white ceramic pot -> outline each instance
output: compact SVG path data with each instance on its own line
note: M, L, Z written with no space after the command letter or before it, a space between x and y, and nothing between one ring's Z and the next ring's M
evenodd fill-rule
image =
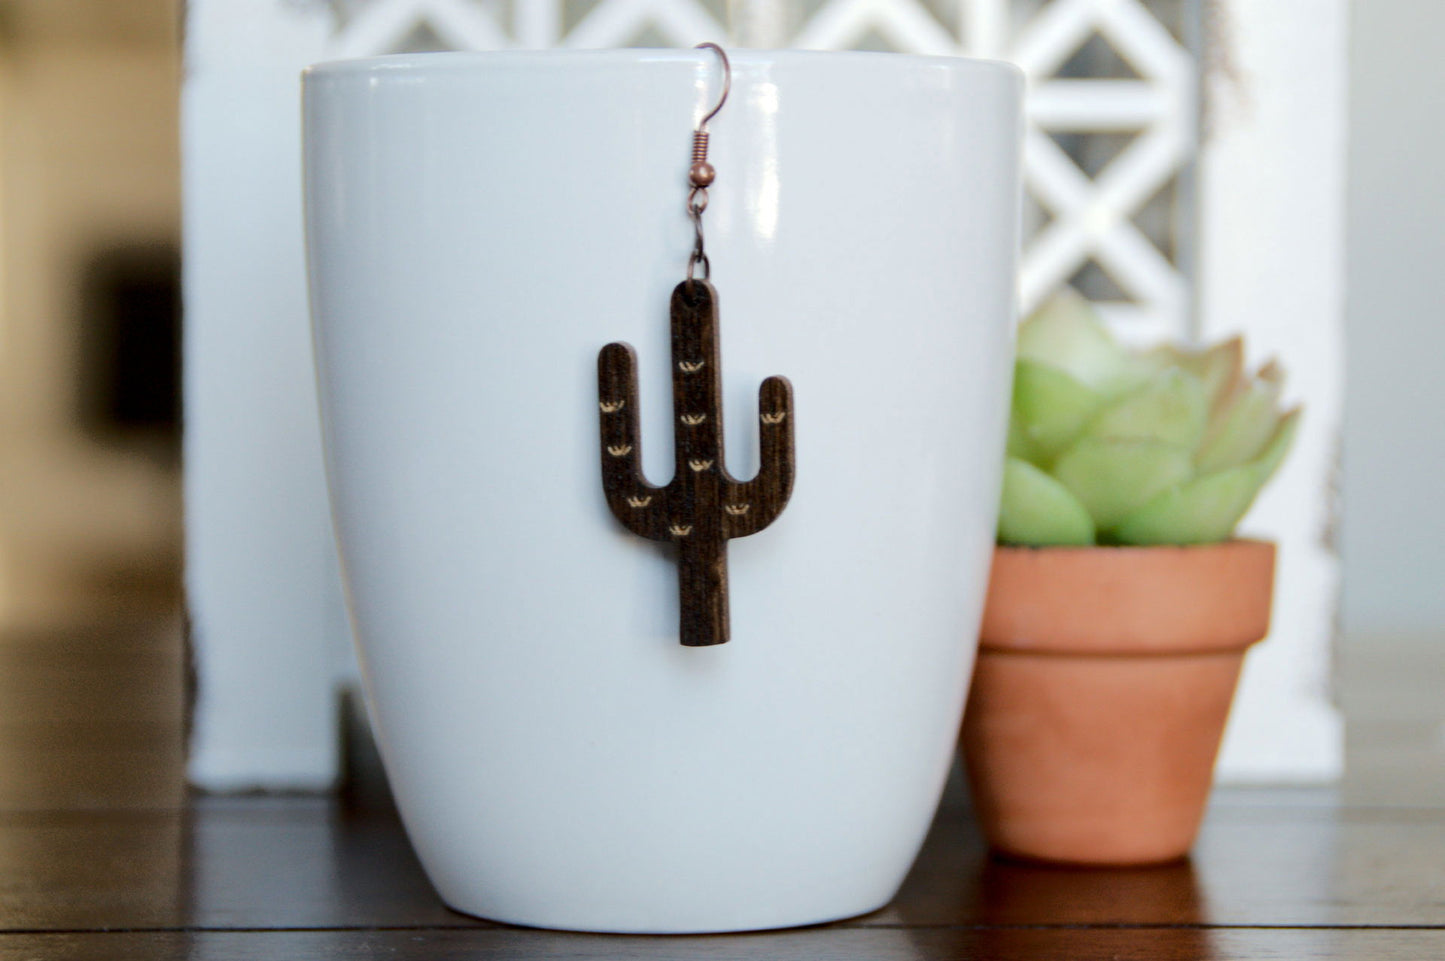
M705 50L414 55L322 65L305 75L307 204L313 309L332 501L369 704L400 811L428 876L452 908L508 923L594 931L703 932L801 925L870 912L890 901L923 840L949 767L971 667L992 538L1007 412L1018 214L1021 75L1003 63L862 53L735 52L732 97L710 126L717 173L705 226L720 307L728 469L745 478L758 468L757 384L772 373L791 378L796 400L796 481L790 505L766 531L730 543L732 642L703 649L678 645L677 573L670 551L626 532L609 514L600 483L596 355L609 340L629 340L640 356L643 463L653 483L667 483L672 457L668 305L693 240L684 209L692 124L717 97L719 62Z

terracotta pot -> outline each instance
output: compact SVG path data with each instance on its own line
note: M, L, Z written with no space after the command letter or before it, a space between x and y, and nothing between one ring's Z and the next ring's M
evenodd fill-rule
M997 548L981 634L981 647L963 727L965 758L980 822L991 844L1000 852L1032 859L1079 864L1116 865L1161 862L1185 856L1197 833L1210 788L1216 756L1245 651L1268 632L1276 549L1270 543L1240 540L1188 547Z

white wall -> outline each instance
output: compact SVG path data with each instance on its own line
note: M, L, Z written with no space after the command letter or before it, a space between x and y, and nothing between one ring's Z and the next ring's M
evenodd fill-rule
M1349 388L1345 435L1343 542L1345 567L1344 628L1353 646L1445 642L1445 371L1445 140L1445 4L1437 0L1354 0L1351 92L1347 359Z
M1338 690L1347 717L1345 797L1353 803L1439 805L1445 798L1445 582L1445 514L1440 501L1445 465L1445 384L1438 369L1445 352L1445 152L1445 4L1435 0L1354 0L1350 140L1348 350L1349 402L1345 428L1343 537L1345 584Z
M253 0L218 0L188 6L183 120L185 227L186 583L200 678L189 774L197 785L216 790L329 787L338 773L337 660L346 632L325 491L306 299L301 213L299 71L324 51L325 23L299 7L258 6Z
M1328 542L1335 508L1332 490L1341 424L1345 163L1348 11L1345 0L1219 0L1219 33L1208 64L1207 127L1199 162L1200 229L1197 282L1201 331L1208 341L1243 332L1254 361L1277 356L1288 372L1287 395L1306 406L1302 429L1284 467L1240 527L1243 533L1280 543L1272 634L1249 655L1223 746L1219 769L1222 780L1263 782L1328 781L1339 775L1343 761L1341 721L1330 700L1331 656L1340 573L1337 557Z

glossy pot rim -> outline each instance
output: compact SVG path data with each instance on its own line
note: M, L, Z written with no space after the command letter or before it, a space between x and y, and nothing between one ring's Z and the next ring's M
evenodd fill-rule
M420 74L534 69L587 68L602 70L626 66L686 64L713 68L710 51L681 48L627 48L619 49L544 49L408 53L326 61L311 65L302 72L305 79L363 75L371 79L390 76L398 80ZM735 71L745 73L777 65L793 67L835 68L841 65L891 72L978 71L1012 78L1022 83L1023 73L1015 63L982 58L867 51L772 50L728 49L728 54Z
M982 651L1012 654L1132 656L1187 655L1241 651L1268 635L1277 549L1272 542L1236 539L1215 544L1180 546L1025 547L1001 545L995 548L987 603L980 635Z

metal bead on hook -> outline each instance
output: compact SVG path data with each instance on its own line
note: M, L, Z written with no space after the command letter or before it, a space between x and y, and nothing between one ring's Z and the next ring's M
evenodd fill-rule
M689 171L689 179L693 186L700 188L706 188L714 182L716 174L715 168L705 160L693 164Z
M700 128L694 132L694 137L692 157L692 165L689 171L689 179L694 187L704 188L710 185L715 178L715 170L707 160L709 133L704 128Z

